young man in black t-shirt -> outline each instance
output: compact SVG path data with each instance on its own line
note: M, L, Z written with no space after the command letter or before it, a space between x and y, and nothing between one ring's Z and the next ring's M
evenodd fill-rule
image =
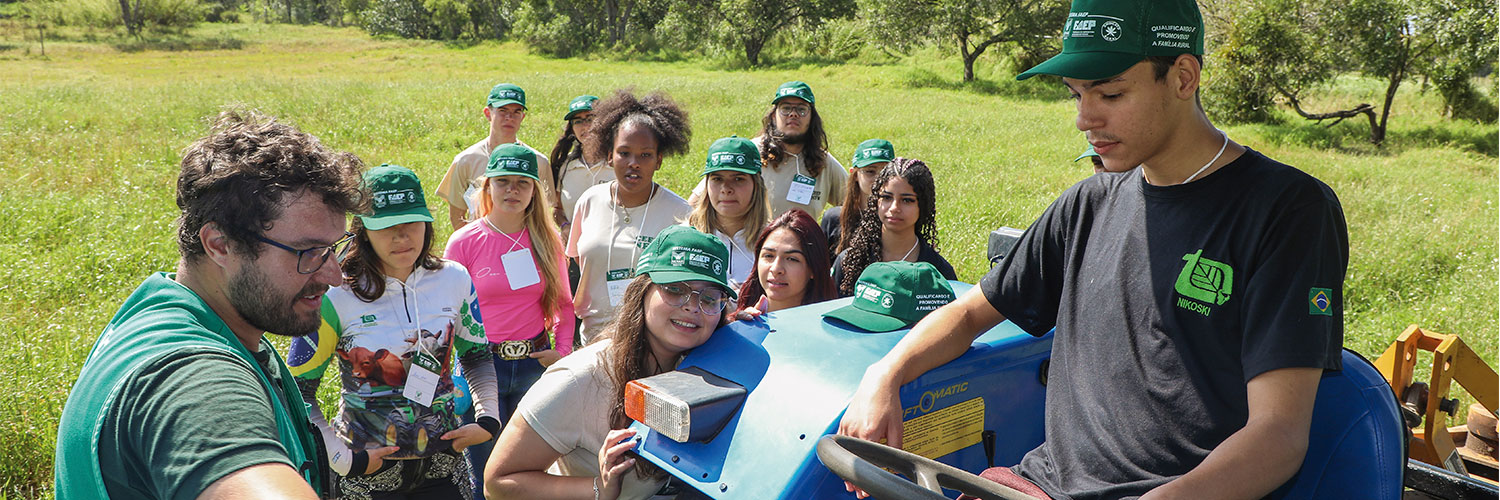
M1208 121L1196 98L1201 76L1202 22L1195 3L1189 0L1075 0L1063 32L1064 52L1018 76L1059 75L1077 101L1077 124L1112 174L1095 175L1068 189L1025 233L1014 252L958 301L925 317L891 353L867 371L839 429L844 434L900 445L899 386L966 351L975 336L1007 318L1036 336L1055 328L1046 402L1046 440L1010 471L1054 498L1260 498L1280 486L1301 467L1319 378L1325 370L1338 370L1342 337L1342 287L1348 259L1347 230L1337 196L1321 181L1229 140Z

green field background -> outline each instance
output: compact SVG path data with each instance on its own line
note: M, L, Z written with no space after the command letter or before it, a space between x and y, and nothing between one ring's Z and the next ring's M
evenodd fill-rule
M580 94L605 95L618 87L666 91L689 111L693 133L691 154L668 159L657 181L683 195L696 180L707 144L726 135L754 136L776 85L789 79L808 81L815 91L835 156L846 162L859 141L876 136L894 141L899 155L926 160L937 180L941 249L964 281L973 282L985 272L984 243L989 230L1002 226L1024 228L1063 190L1092 173L1088 165L1070 162L1086 145L1073 124L1072 104L1056 81L1014 83L989 60L978 84L960 84L958 58L937 52L886 63L784 65L763 70L732 70L707 62L649 62L546 59L530 55L519 45L489 43L463 47L428 42L372 39L354 29L237 25L199 27L202 37L240 40L238 50L122 52L103 43L49 43L45 59L17 33L0 33L0 416L0 498L50 497L52 455L60 409L95 338L122 299L149 273L175 267L174 186L180 149L205 133L210 118L227 105L258 108L314 134L331 147L356 153L370 166L388 162L411 167L431 192L454 155L487 133L481 111L488 88L504 80L525 87L531 109L520 137L545 153L557 138L568 99ZM1229 126L1229 137L1316 176L1335 188L1343 203L1351 237L1351 265L1346 283L1346 345L1373 359L1408 323L1462 336L1493 365L1497 343L1497 171L1495 126L1445 120L1437 116L1440 100L1413 83L1404 87L1393 113L1390 139L1381 149L1363 142L1365 124L1350 121L1330 128L1298 120L1278 125ZM1347 76L1305 105L1318 109L1374 99L1383 83ZM428 204L445 221L446 208L431 195ZM440 223L440 242L451 232Z

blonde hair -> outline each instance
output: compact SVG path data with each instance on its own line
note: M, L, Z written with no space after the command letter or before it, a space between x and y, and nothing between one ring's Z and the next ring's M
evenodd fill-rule
M757 234L771 219L771 210L768 199L767 191L761 174L748 174L752 177L753 188L749 207L744 216L742 231L747 230L749 235ZM710 198L706 174L702 196L698 196L685 223L703 233L712 234L717 230L725 233L732 237L727 231L722 231L722 226L719 221L719 215L713 207Z
M559 235L559 230L554 221L552 207L545 202L544 192L541 185L537 180L528 178L532 183L533 187L531 199L523 216L524 224L529 233L533 256L545 284L540 304L543 308L545 321L549 329L558 327L553 323L555 314L560 312L560 297L568 285L558 270L557 255L561 254L563 248ZM479 217L485 217L494 209L490 189L492 177L482 179L480 190L477 194L477 213ZM566 322L573 311L567 311L562 320Z

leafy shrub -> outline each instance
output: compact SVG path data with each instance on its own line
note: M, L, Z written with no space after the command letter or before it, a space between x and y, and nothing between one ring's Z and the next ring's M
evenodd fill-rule
M436 30L431 20L432 16L423 5L423 0L372 0L362 16L362 24L369 33L379 35L394 35L405 38L432 38Z

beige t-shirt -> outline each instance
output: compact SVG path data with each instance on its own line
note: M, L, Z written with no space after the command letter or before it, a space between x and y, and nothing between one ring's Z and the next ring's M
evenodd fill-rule
M788 158L776 170L767 166L762 169L762 175L767 188L773 218L793 208L803 209L815 220L819 220L826 207L841 205L848 180L848 173L839 161L826 151L823 171L815 180L810 201L806 203L797 203L788 199L788 195L796 175L811 176L810 172L805 166L801 155L788 154ZM753 140L759 150L762 146L763 138L758 137Z
M787 153L788 157L777 170L767 166L762 169L761 174L766 187L773 219L793 208L803 209L815 220L820 220L823 212L828 206L838 206L842 204L844 194L849 177L847 170L827 151L822 151L825 156L824 169L818 177L814 178L811 193L801 199L808 199L807 203L800 203L789 199L796 176L810 177L811 173L804 164L801 155ZM706 177L696 185L691 194L690 199L695 201L704 194L706 186ZM763 137L757 137L752 140L759 150L762 146Z
M596 185L606 183L615 180L615 173L606 162L601 162L597 165L593 166L586 165L581 158L575 158L565 163L560 172L560 201L566 218L571 221L578 200L586 190Z
M551 365L523 397L515 412L556 451L562 455L547 472L558 475L576 477L596 477L600 475L598 456L610 427L608 415L613 402L618 396L612 391L601 353L612 343L608 338L581 349ZM648 499L661 489L666 480L654 481L642 479L633 470L624 474L620 499Z
M435 194L448 202L451 206L464 209L467 213L467 220L477 219L476 207L468 205L480 188L480 182L489 161L489 156L493 149L489 144L489 137L482 140L458 154L435 190ZM544 154L518 140L516 144L525 146L536 154L541 184L544 190L545 198L550 203L556 198L551 186L553 185L549 162Z
M618 301L623 297L624 288L634 276L634 268L640 253L661 230L687 216L691 209L686 201L665 187L659 185L647 204L624 210L612 201L613 182L587 189L577 202L565 255L578 259L581 277L574 297L575 313L584 321L578 337L585 344L598 335L612 318Z

